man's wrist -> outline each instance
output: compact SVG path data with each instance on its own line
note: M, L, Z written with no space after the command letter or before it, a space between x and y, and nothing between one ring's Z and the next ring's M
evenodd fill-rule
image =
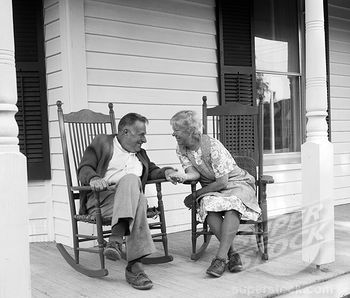
M94 177L90 178L89 183L95 180L97 180L101 178L98 176L92 176Z
M170 174L174 172L178 172L176 171L178 170L173 168L169 167L164 170L164 174L165 176Z

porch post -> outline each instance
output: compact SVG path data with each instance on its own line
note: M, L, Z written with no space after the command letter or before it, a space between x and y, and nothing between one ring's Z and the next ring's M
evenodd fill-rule
M0 222L0 234L2 239L0 247L0 297L31 297L29 252L27 185L27 178L26 159L24 155L19 152L18 139L18 127L14 117L17 110L16 104L17 98L16 78L14 52L14 39L12 9L12 0L2 0L0 3L0 51L0 207L1 211Z
M302 193L303 197L302 202L303 213L302 220L302 257L303 261L318 266L328 263L333 262L335 257L334 238L333 173L333 145L328 141L326 115L327 117L327 97L325 40L323 6L323 1L317 0L306 0L305 5L306 41L306 115L307 119L306 134L307 138L301 149L302 165Z

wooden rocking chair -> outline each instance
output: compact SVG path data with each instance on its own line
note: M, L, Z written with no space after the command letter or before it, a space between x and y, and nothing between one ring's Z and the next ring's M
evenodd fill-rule
M261 116L262 110L262 105L254 107L237 103L229 103L211 108L207 108L207 97L203 96L202 112L203 122L203 133L207 135L208 129L208 122L212 122L212 131L208 132L215 138L219 139L232 154L238 166L244 169L255 178L257 187L256 194L258 199L258 203L262 211L260 218L256 221L246 220L241 220L240 224L247 224L254 225L255 231L238 231L236 235L255 235L259 252L261 255L262 260L268 260L268 221L266 195L266 184L275 182L271 176L263 175L263 159L262 136L263 125ZM193 202L191 212L192 246L191 260L197 260L201 257L208 245L213 234L209 229L206 220L203 224L197 220L197 210L198 204L195 196L196 186L196 182L191 183L192 198ZM236 135L236 138L230 136L228 130L233 127L237 127L247 125L252 126L255 122L253 134L258 138L248 141L245 135ZM197 239L203 235L203 242L197 250ZM259 150L251 150L257 146ZM255 131L259 125L258 134ZM233 144L238 141L239 144Z
M66 261L76 270L81 273L91 277L100 277L108 275L108 271L105 267L105 260L103 252L106 242L104 239L110 236L111 230L103 230L103 226L111 226L111 218L105 218L101 216L101 212L99 204L99 192L95 192L95 196L98 202L97 211L95 216L77 213L76 208L76 201L80 200L80 192L92 191L89 186L81 186L77 178L77 169L86 147L88 146L96 135L101 134L116 133L115 115L113 109L113 104L109 102L109 115L98 113L85 109L67 114L63 114L62 105L62 101L57 101L59 126L63 155L71 218L73 234L73 244L74 258L70 255L66 249L61 243L57 243L56 246ZM161 183L166 182L165 178L157 180L148 181L147 184L155 184L157 193L158 205L155 207L149 207L147 211L147 218L153 218L157 217L160 219L149 223L150 230L156 229L160 232L152 234L153 242L162 242L164 251L164 255L157 257L148 257L141 259L144 264L172 262L173 257L168 254L168 244L164 211L161 189ZM91 269L80 264L79 259L79 254L81 251L90 252L99 254L100 262L100 269ZM91 235L83 234L78 231L78 222L84 222L96 225L96 231L97 235ZM90 248L83 248L78 245L82 242L91 241L97 241L98 246ZM74 162L74 165L70 163L72 158ZM76 178L74 183L72 177Z

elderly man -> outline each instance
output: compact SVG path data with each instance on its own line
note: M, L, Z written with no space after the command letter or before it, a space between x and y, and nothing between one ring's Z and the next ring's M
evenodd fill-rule
M146 180L164 178L171 180L168 176L176 170L170 167L160 168L150 161L145 150L140 147L146 142L146 125L149 121L145 117L135 113L130 113L122 117L118 125L118 133L114 135L98 135L86 149L78 169L78 178L85 185L90 185L93 190L99 191L103 190L100 195L102 217L112 217L112 232L104 252L108 259L117 260L121 258L120 246L123 242L123 237L126 236L126 251L128 263L125 272L127 282L137 289L149 289L154 285L142 268L141 259L155 251L155 247L149 229L147 219L147 203L144 194ZM87 198L85 209L86 213L95 214L95 198L91 192ZM113 189L109 188L113 184Z

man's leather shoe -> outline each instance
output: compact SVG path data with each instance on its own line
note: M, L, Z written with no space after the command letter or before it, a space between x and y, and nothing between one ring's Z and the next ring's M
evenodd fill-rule
M114 241L109 241L111 242L108 242L105 248L103 254L104 252L105 257L110 260L116 261L121 259L121 251L118 243Z
M147 290L152 288L153 287L153 283L152 282L149 278L144 271L138 272L139 273L134 273L127 267L125 271L125 276L128 283L133 287L140 290Z

